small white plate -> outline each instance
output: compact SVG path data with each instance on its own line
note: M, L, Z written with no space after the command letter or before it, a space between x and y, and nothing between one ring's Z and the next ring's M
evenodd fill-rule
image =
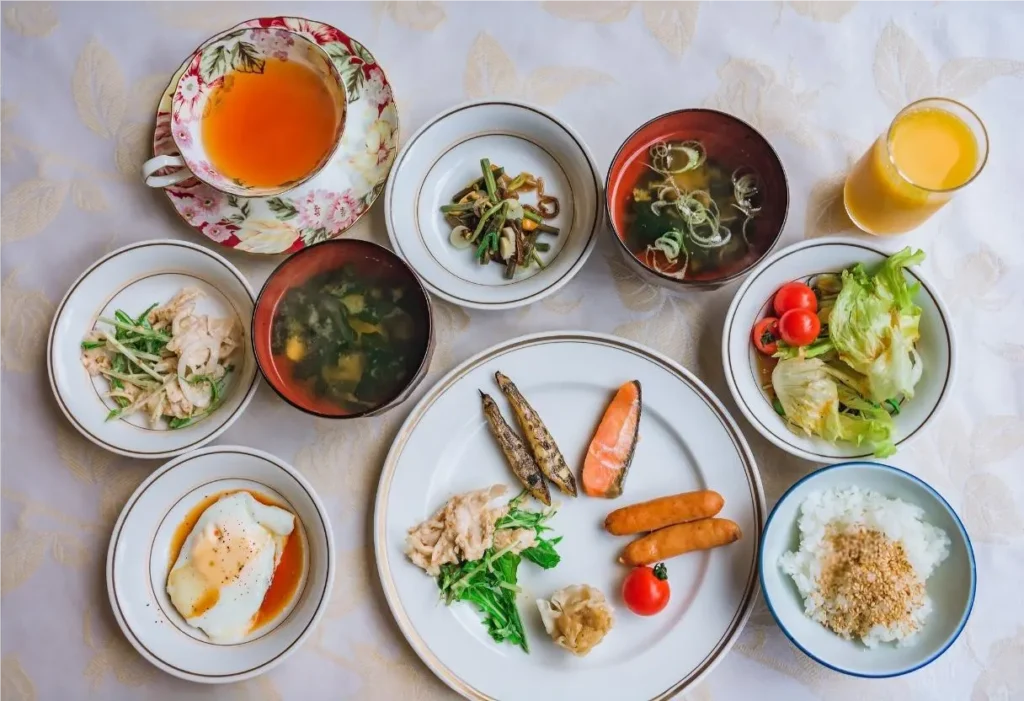
M258 676L280 663L310 635L326 608L333 583L335 563L333 535L324 506L308 482L293 467L264 452L237 446L214 446L182 455L154 472L130 497L115 526L108 550L106 570L108 596L116 619L129 642L151 663L172 675L202 683L226 683ZM281 613L237 644L214 644L202 632L188 625L172 605L166 593L167 576L172 565L171 538L185 516L206 497L240 488L263 494L296 515L306 555L306 569L292 601Z
M254 355L248 338L255 297L252 288L240 271L223 257L200 246L183 242L163 240L137 243L119 249L98 260L77 279L59 305L48 336L47 359L50 384L62 412L84 436L101 447L126 456L151 459L171 457L206 444L224 432L243 412L257 389L258 375ZM235 316L242 330L243 348L227 381L225 402L208 416L180 429L170 430L164 426L152 427L142 414L124 420L106 421L106 415L116 405L102 395L109 389L104 378L91 378L80 360L80 343L101 316L111 316L119 307L131 315L140 314L153 303L165 303L184 287L197 286L207 294L197 304L197 312L217 317Z
M966 530L953 509L939 493L920 479L902 470L883 464L851 461L816 471L794 484L782 497L773 510L765 527L759 560L760 579L767 606L785 635L802 651L817 662L836 671L855 676L877 678L897 676L917 670L940 657L956 639L966 624L973 606L976 588L976 568L973 550ZM809 493L847 486L869 489L920 507L927 522L945 531L951 541L949 557L935 570L926 585L934 610L915 640L902 648L886 642L871 650L859 642L844 640L804 614L804 604L794 582L777 564L784 552L799 549L798 517L802 503Z
M623 699L626 688L630 699L665 699L692 686L726 654L748 618L756 591L756 553L766 508L755 462L739 429L710 391L689 372L660 354L617 337L580 332L557 332L521 337L486 350L452 371L423 397L401 429L385 462L376 500L374 535L378 569L391 611L415 651L440 679L467 698L518 701L546 698ZM451 495L500 483L509 486L509 499L521 489L484 422L479 389L493 395L511 426L516 423L493 377L497 369L510 377L541 416L577 475L592 435L615 390L626 381L640 380L642 395L640 437L622 497L612 500L551 494L562 505L550 523L552 534L565 537L558 546L560 565L545 572L525 561L518 571L524 594L518 601L531 652L491 641L477 611L468 603L442 604L435 581L408 560L404 553L406 530L432 515ZM716 489L726 500L721 516L734 520L742 528L742 540L725 547L667 560L672 599L664 611L650 618L635 617L621 601L620 590L628 570L615 561L630 538L611 537L600 525L611 510L658 496L703 488ZM616 611L613 630L587 657L580 659L554 645L542 627L535 601L567 585L584 583L600 588Z
M591 253L603 218L602 184L594 160L580 136L566 124L537 107L513 101L486 101L463 104L439 115L420 128L399 153L385 193L386 223L392 246L422 278L427 289L441 297L461 306L484 309L507 309L529 304L555 292L575 275ZM469 249L456 250L449 241L451 228L439 210L457 192L481 175L481 158L503 167L511 178L523 171L545 178L545 193L558 197L561 213L549 223L562 229L557 237L543 235L540 240L550 244L552 248L541 256L547 266L518 272L513 280L505 280L502 266L492 263L480 266ZM530 195L524 195L523 202L533 202Z
M871 268L882 262L891 254L855 238L812 239L781 250L756 267L736 292L725 318L722 343L722 359L727 383L735 401L746 418L763 436L780 448L798 457L817 462L828 462L871 457L873 452L849 442L830 443L816 436L808 436L792 431L775 411L762 387L756 350L750 337L755 322L769 314L774 293L786 282L807 279L820 273L838 272L859 262ZM894 442L899 450L918 436L941 409L950 395L956 364L956 346L949 312L937 293L915 267L905 271L912 281L921 283L921 288L914 301L923 309L920 324L921 337L916 346L925 367L913 399L902 404L900 413L894 417L895 429Z

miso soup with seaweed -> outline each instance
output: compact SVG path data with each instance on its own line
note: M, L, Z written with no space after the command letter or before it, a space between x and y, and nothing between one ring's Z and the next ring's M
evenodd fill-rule
M417 371L424 355L429 333L424 317L423 302L409 281L398 280L359 269L350 264L338 269L318 274L299 286L287 290L276 308L271 328L271 350L281 370L316 403L326 402L350 414L369 411L388 402L400 393Z
M658 140L649 147L640 173L628 196L625 215L624 242L632 254L647 267L664 276L682 280L711 279L732 268L741 261L760 254L765 247L756 240L764 195L764 186L760 174L747 163L721 160L698 140Z

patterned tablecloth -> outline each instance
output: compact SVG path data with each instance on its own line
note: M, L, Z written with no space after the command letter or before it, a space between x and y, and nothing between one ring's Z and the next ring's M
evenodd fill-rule
M224 688L206 688L169 677L144 662L122 638L109 609L102 571L110 529L124 501L156 464L117 457L87 443L61 418L47 385L43 349L55 304L88 263L115 247L146 238L200 240L137 175L152 135L155 100L179 62L208 35L253 15L298 14L336 24L371 48L394 84L404 138L435 113L468 98L509 95L545 105L573 125L587 141L603 171L623 138L645 119L675 108L705 105L732 112L760 128L779 150L790 178L791 206L782 244L845 230L838 193L846 170L904 104L937 93L965 99L986 121L993 148L979 181L916 233L883 245L917 244L929 253L923 267L952 308L961 352L953 400L924 437L891 461L933 483L959 511L973 537L979 568L977 605L965 633L937 663L905 678L876 682L843 677L815 665L785 640L760 602L735 648L703 683L686 694L690 700L765 698L855 700L866 698L1003 700L1024 698L1024 470L1024 256L1020 158L1024 151L1024 4L796 2L700 4L619 1L522 3L3 3L2 14L2 697L15 699L432 699L452 696L413 655L388 614L377 581L367 527L382 458L410 403L381 418L342 424L314 420L290 408L264 385L242 418L218 441L262 448L292 462L312 481L328 505L339 548L337 581L327 615L304 648L262 678ZM713 293L673 296L643 283L622 266L606 235L579 276L553 298L519 311L478 313L435 302L440 344L425 388L458 361L510 335L568 327L613 333L651 345L691 368L732 408L719 362L721 322L735 285ZM816 465L789 457L764 441L735 412L756 454L770 503ZM278 261L229 251L229 256L258 287ZM381 201L350 235L386 242Z

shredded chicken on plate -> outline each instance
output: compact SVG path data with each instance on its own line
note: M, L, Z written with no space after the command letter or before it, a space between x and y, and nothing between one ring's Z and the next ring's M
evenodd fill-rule
M113 320L101 317L96 328L87 335L82 344L82 363L91 376L104 376L111 385L107 395L119 405L107 418L123 418L140 411L145 412L154 426L167 416L171 428L178 428L216 408L223 395L226 374L232 369L231 359L242 346L242 329L235 318L213 318L195 313L196 303L204 294L199 288L188 287L181 290L166 304L154 307L138 319L118 310Z
M517 553L534 545L536 541L535 531L526 529L510 529L495 531L495 522L507 513L508 506L489 508L490 502L506 493L507 489L505 485L494 485L490 487L453 496L429 519L409 530L406 540L406 552L412 562L432 576L438 576L442 565L449 563L456 564L463 561L474 561L482 558L488 548L504 549L511 546L511 551Z

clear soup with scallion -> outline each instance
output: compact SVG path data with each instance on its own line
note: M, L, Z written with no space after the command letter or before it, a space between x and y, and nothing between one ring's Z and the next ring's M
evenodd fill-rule
M758 172L745 163L727 163L706 151L703 144L696 140L678 141L658 140L649 147L645 164L633 188L626 210L625 243L634 256L651 269L663 275L681 280L711 277L764 248L754 243L753 237L758 235L757 220L761 212L764 187Z

